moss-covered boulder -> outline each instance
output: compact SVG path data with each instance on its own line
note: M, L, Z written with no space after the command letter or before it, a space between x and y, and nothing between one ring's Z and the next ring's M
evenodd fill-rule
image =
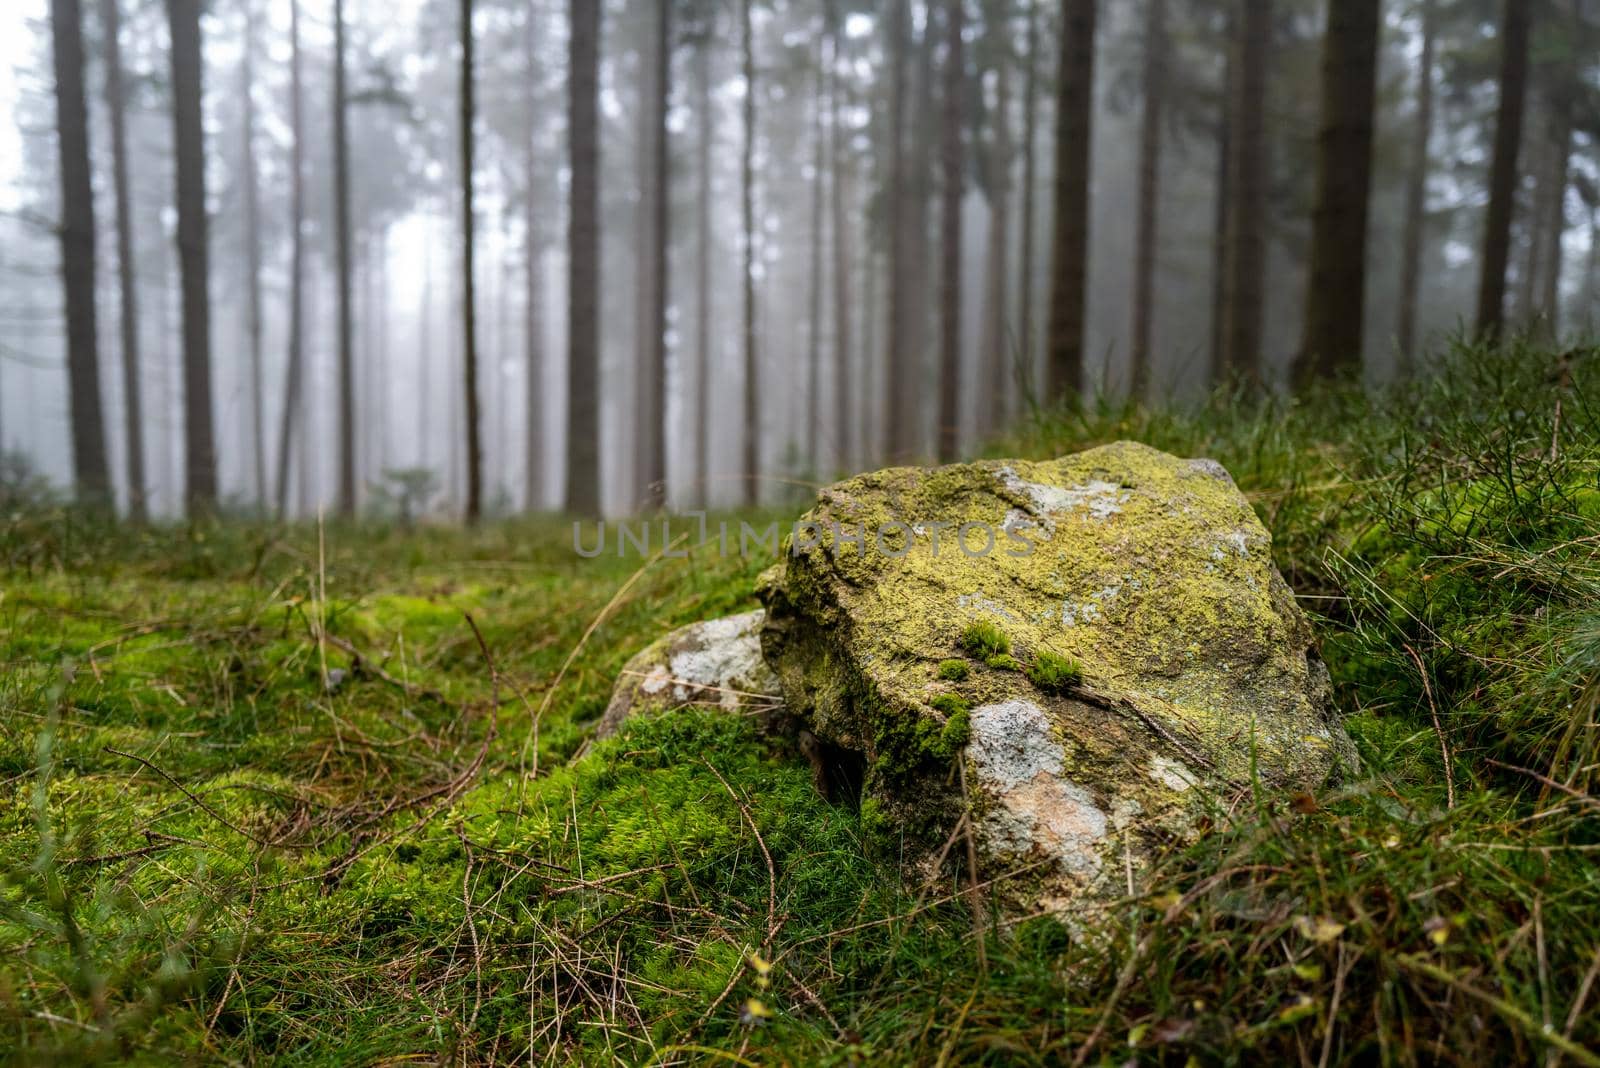
M622 670L596 732L597 739L611 736L631 717L654 714L689 705L701 705L770 717L781 709L776 678L763 659L759 636L765 613L758 611L696 623L672 631L631 658Z
M909 856L964 855L949 839L970 803L981 861L991 877L1025 868L1027 876L1006 884L1031 903L1059 904L1102 884L1125 888L1127 859L1141 866L1161 844L1193 835L1203 798L1226 798L1257 776L1268 788L1304 790L1320 783L1354 751L1331 715L1329 682L1311 628L1272 560L1269 535L1225 470L1212 460L1184 460L1135 443L1119 443L1047 462L987 461L929 469L893 467L829 486L791 534L783 560L763 578L763 647L789 708L833 755L857 767L864 821Z

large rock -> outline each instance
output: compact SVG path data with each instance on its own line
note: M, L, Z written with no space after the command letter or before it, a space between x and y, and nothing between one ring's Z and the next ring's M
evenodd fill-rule
M793 533L785 558L763 578L763 648L789 706L831 756L856 775L865 822L909 857L963 856L949 840L969 802L981 864L990 877L1026 870L1006 883L1012 896L1057 907L1087 891L1125 889L1127 863L1142 867L1161 844L1193 836L1203 798L1227 797L1256 775L1270 788L1313 788L1354 751L1331 715L1329 682L1308 622L1272 561L1269 535L1225 470L1212 460L1183 460L1136 443L1119 443L1048 462L988 461L930 469L894 467L827 487ZM1010 653L981 648L999 633Z
M763 659L759 636L765 613L760 610L692 624L671 632L633 656L624 667L596 731L596 739L612 735L630 718L658 713L689 705L700 705L737 713L769 715L781 709L776 678Z

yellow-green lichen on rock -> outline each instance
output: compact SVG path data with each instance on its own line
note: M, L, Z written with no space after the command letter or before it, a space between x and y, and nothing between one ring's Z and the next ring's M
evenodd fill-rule
M990 875L1032 864L1030 900L1062 904L1105 879L1124 880L1124 846L1145 857L1156 843L1192 834L1195 799L1223 794L1256 775L1270 788L1310 788L1355 756L1332 716L1329 683L1308 621L1272 561L1269 535L1225 470L1212 460L1184 460L1136 443L1119 443L1046 462L988 461L930 469L902 467L862 475L825 488L792 536L782 563L763 578L763 647L790 711L825 743L863 756L862 793L879 823L931 853L942 845L964 809L947 735L952 708L968 709L959 725L968 795ZM988 655L997 628L1010 652ZM947 664L954 658L969 664L962 679Z

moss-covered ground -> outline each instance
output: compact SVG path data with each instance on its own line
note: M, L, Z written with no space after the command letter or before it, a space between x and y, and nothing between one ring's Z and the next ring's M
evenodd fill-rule
M1516 347L1501 357L1458 351L1423 384L1380 396L1335 390L1297 407L1220 394L1198 410L1103 409L1039 415L993 453L1037 458L1126 437L1227 464L1272 532L1278 564L1313 615L1368 774L1309 795L1244 794L1216 812L1206 837L1160 863L1153 884L1109 905L1090 927L996 917L944 880L920 885L882 849L881 815L817 797L806 761L751 720L693 708L634 725L575 760L625 659L673 625L753 607L755 577L771 559L695 549L686 558L578 557L562 522L503 522L475 531L224 523L118 530L51 506L12 506L0 524L0 1057L18 1061L742 1064L1600 1063L1600 393L1587 355Z

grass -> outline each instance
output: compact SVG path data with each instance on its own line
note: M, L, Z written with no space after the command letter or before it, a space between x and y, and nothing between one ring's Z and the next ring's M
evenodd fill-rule
M1076 659L1041 648L1035 655L1026 675L1037 687L1048 692L1061 692L1082 682L1083 676L1082 666Z
M975 620L967 625L961 634L961 647L973 656L986 661L1010 653L1010 640L997 625L987 620Z
M763 560L693 550L686 558L580 560L557 522L506 522L476 532L222 524L115 530L33 500L0 520L0 1048L16 1060L341 1063L386 1060L794 1064L1059 1063L1595 1063L1600 1041L1600 728L1600 396L1585 363L1517 345L1503 356L1459 350L1441 373L1395 397L1336 391L1302 406L1221 395L1198 411L1102 408L1037 417L995 452L1041 457L1124 437L1226 463L1273 533L1278 563L1319 624L1337 693L1369 774L1309 796L1249 792L1215 814L1208 835L1162 859L1145 891L1106 905L1095 935L1045 917L996 923L979 944L969 903L944 882L923 885L867 844L882 814L820 800L803 758L749 721L695 708L633 726L574 762L625 658L670 626L747 608Z

